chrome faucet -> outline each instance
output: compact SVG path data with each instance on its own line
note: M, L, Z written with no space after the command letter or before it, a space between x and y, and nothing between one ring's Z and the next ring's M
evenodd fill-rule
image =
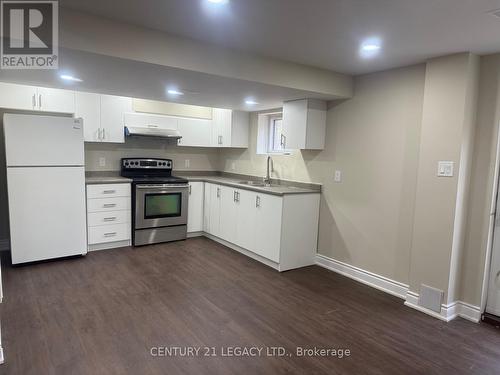
M271 184L271 173L274 172L274 165L271 156L268 156L267 159L267 169L266 176L264 179L264 183L268 186L272 185Z

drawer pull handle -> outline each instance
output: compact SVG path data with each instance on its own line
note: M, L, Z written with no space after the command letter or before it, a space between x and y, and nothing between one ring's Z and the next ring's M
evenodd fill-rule
M104 237L112 237L116 236L117 232L111 232L107 233L104 233Z
M105 190L104 189L103 194L112 194L116 193L116 190Z
M106 217L108 218L104 218L103 221L107 222L114 221L118 218L114 217Z
M106 208L114 207L117 205L113 203L114 204L104 204L103 207Z

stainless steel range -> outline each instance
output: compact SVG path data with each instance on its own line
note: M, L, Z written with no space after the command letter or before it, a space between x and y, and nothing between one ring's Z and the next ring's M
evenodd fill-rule
M134 158L123 158L121 162L121 176L133 179L132 190L132 223L133 227L132 236L133 245L137 246L185 239L187 231L188 197L188 180L172 176L173 161L168 159Z

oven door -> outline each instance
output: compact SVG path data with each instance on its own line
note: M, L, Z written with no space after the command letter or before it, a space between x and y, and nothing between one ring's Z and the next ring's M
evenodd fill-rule
M160 227L182 225L187 225L188 203L188 185L162 185L136 184L135 225L135 229L155 228Z

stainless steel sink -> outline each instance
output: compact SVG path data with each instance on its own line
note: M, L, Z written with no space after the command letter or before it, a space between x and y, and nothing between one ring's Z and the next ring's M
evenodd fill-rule
M266 185L264 182L260 181L239 181L238 183L250 186L265 187L270 185Z

